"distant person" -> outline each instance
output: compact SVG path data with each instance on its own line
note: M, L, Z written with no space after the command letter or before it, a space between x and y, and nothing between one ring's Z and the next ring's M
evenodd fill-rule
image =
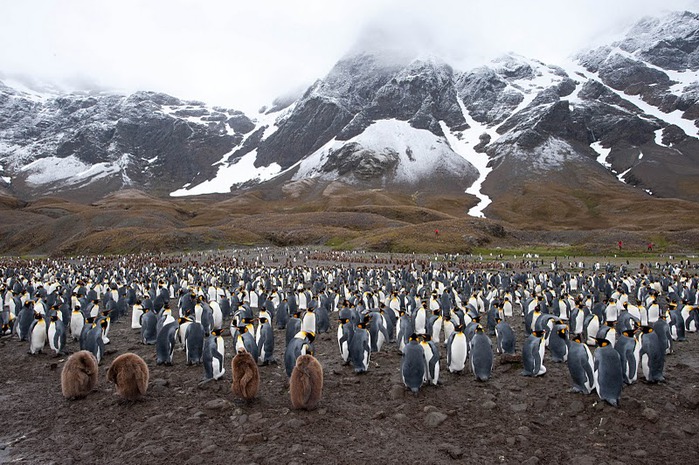
M619 240L617 246L618 244L618 249L621 250L622 250L623 246L623 241Z
M435 236L439 236L439 230L437 229L435 229Z
M652 243L648 243L647 246L647 251L652 253L653 249L654 244Z

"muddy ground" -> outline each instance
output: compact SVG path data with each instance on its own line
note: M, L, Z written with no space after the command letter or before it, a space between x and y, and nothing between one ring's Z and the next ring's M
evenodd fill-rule
M675 353L666 358L666 384L650 385L640 382L623 390L620 409L606 405L594 394L587 396L571 393L567 366L546 360L547 375L534 379L520 376L520 365L496 363L491 381L477 382L470 373L450 374L443 369L443 386L423 388L417 398L405 392L400 379L400 356L394 343L386 345L382 353L373 354L369 373L356 376L351 368L342 364L333 331L316 339L316 352L325 372L324 396L317 411L291 411L283 364L260 367L262 383L257 400L249 404L239 404L230 392L230 361L233 351L233 340L227 334L225 379L199 386L204 368L185 365L183 352L176 351L173 367L155 366L155 347L139 344L138 330L131 330L126 319L113 324L106 356L101 363L98 389L82 401L66 401L60 391L60 374L65 358L48 354L28 355L28 344L6 336L0 340L0 463L41 464L119 464L330 463L446 463L457 460L472 463L560 463L581 464L696 463L699 425L699 334L689 334L687 342L675 344ZM130 404L120 402L106 378L106 369L116 356L127 351L137 352L147 361L152 377L145 400ZM283 360L283 332L276 331L277 359ZM522 340L521 325L517 320L510 322L518 330L519 348ZM68 351L77 350L77 343L69 342Z

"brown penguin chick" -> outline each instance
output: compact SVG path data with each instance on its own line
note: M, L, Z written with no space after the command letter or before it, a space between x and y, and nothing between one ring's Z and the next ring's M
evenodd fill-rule
M90 351L83 350L75 353L70 356L65 363L61 373L61 385L63 396L67 399L78 399L83 398L89 394L97 385L98 381L98 364L94 355Z
M231 390L232 394L247 401L253 399L257 394L259 388L260 380L258 367L251 354L241 348L231 362L232 379Z
M136 400L146 393L149 379L149 370L144 360L139 356L133 353L126 353L117 357L112 363L107 371L107 376L108 380L115 383L117 394L127 400Z
M323 370L321 365L313 355L306 354L298 357L290 378L290 396L293 409L301 409L312 410L316 408L322 394L323 380Z

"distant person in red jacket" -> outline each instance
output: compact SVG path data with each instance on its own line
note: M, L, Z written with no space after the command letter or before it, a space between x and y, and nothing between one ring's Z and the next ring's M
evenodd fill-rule
M617 246L618 244L618 249L621 250L622 250L623 245L623 241L619 240Z
M435 229L435 235L438 236L439 234L439 230L437 229Z
M652 243L648 243L647 247L647 251L652 253L653 249L654 244Z

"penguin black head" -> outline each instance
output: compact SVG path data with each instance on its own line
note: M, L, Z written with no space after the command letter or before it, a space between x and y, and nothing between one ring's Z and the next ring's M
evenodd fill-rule
M422 334L421 336L424 342L430 342L431 340L432 339L430 334L424 333L426 334Z
M53 315L50 317L50 321L54 322L58 320L58 316L57 315Z
M571 340L574 342L578 343L582 343L582 336L579 334L575 334Z
M37 320L43 319L43 315L41 313L37 312L34 313L34 318Z
M635 333L635 330L625 330L621 332L623 333L622 334L627 337L634 337Z
M648 334L653 332L654 331L652 327L650 326L641 326L641 330L643 334Z
M483 329L482 325L478 324L476 327L476 332L481 333L483 333L484 329Z
M316 334L313 332L306 332L306 339L311 343L313 343L316 337Z
M260 318L259 316L259 320L260 324L262 324L266 323L268 319L266 318L268 317L261 316Z
M413 341L417 341L419 340L419 336L415 333L414 333L410 335L408 339L409 342Z
M502 322L502 318L501 318L498 316L497 315L495 319L496 323L498 323Z
M604 338L594 338L597 343L600 347L605 347L610 345L610 341L608 339Z
M455 331L459 332L463 332L465 328L464 324L462 323L455 327Z
M104 319L100 320L100 326L104 329L106 329L109 324L109 321L107 319Z
M181 317L177 320L179 325L181 325L187 322L191 322L192 321L190 317L184 316L185 317Z
M223 333L223 328L219 328L221 329L213 329L211 332L212 335L216 337L218 337L222 335ZM247 328L245 328L245 331L247 331ZM241 332L245 332L243 331L241 330Z
M533 331L532 334L533 335L536 337L540 338L544 336L545 335L545 331L541 330L535 330L537 331Z

